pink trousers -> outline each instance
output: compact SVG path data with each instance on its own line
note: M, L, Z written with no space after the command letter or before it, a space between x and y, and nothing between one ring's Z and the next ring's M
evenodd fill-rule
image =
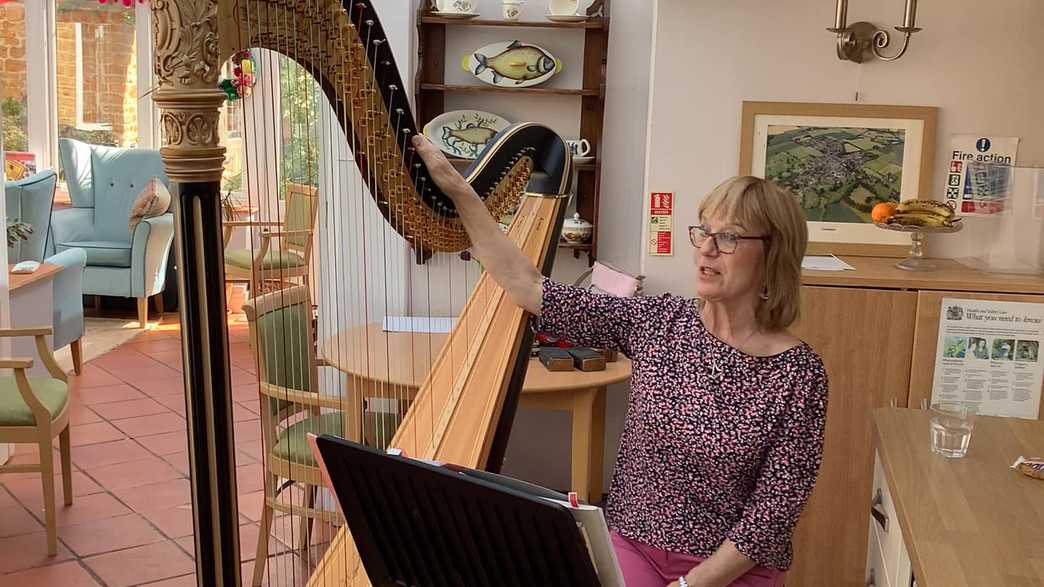
M627 587L664 587L688 572L703 561L703 557L661 550L624 537L611 530L611 537L615 552ZM761 566L757 566L730 584L735 587L782 587L785 573L778 570Z

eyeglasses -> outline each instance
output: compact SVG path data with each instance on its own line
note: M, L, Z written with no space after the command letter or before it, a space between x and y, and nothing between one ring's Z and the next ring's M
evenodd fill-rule
M690 241L694 247L700 247L708 238L713 237L717 250L724 254L729 254L734 253L738 245L741 240L755 240L770 241L769 237L765 236L742 236L733 232L725 232L711 233L705 225L688 226Z

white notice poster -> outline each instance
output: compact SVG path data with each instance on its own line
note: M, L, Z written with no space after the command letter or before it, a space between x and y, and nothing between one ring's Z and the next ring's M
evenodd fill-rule
M979 414L1037 419L1039 409L1043 371L1039 351L1044 333L1044 304L944 298L942 302L932 396L932 402L954 400L978 403Z

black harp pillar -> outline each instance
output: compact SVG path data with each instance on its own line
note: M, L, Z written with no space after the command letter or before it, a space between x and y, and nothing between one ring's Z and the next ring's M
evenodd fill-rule
M157 86L151 97L160 110L163 146L159 150L172 183L176 255L188 430L197 584L208 587L241 587L233 427L224 284L224 265L220 207L220 186L225 149L218 144L219 110L226 96L217 85L222 60L218 40L218 0L152 0Z

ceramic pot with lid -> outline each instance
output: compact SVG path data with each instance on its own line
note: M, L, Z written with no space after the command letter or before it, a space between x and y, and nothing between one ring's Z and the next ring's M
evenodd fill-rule
M584 243L590 241L593 230L593 225L580 217L579 213L575 213L572 218L568 218L564 220L562 231L562 237L566 242L575 244Z

